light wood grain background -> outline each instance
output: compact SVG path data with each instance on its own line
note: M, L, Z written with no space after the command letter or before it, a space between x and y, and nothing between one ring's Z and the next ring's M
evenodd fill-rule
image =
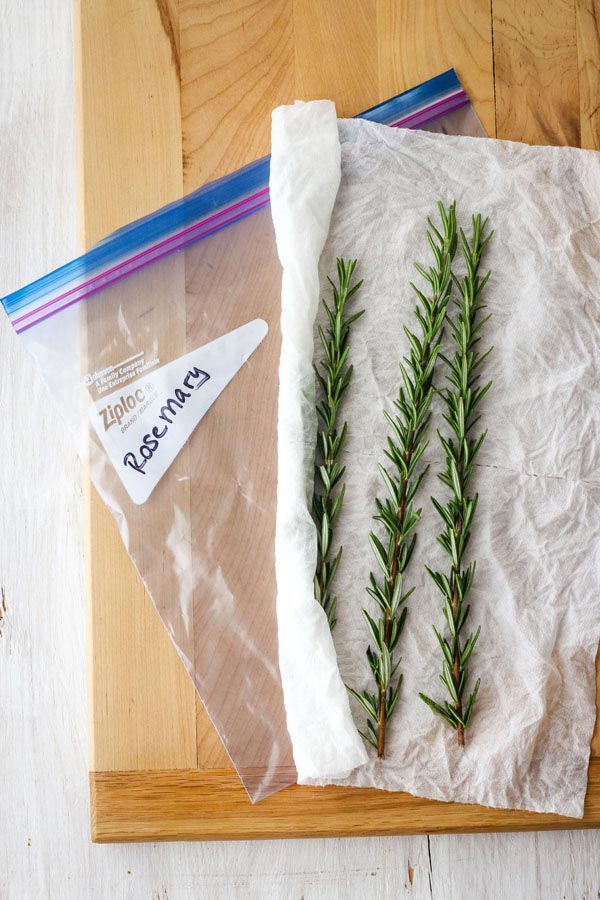
M0 583L6 591L7 608L0 629L0 900L88 900L189 900L208 897L218 900L360 900L409 898L515 900L596 900L600 891L600 832L335 840L201 845L92 846L89 841L87 775L81 497L77 459L59 427L45 391L7 322L0 316ZM71 3L67 0L0 0L0 288L2 295L72 257L76 251L76 198ZM597 61L597 30L586 29L583 37ZM597 68L589 67L590 85L597 76Z

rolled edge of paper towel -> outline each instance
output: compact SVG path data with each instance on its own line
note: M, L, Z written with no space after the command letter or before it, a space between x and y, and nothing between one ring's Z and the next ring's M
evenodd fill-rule
M271 206L279 257L283 268L281 325L282 341L279 375L278 438L278 479L276 537L277 610L280 666L287 720L300 784L307 778L341 778L368 760L368 755L352 719L348 695L338 668L336 653L325 613L315 599L313 581L317 558L316 530L311 514L316 434L313 328L319 302L319 259L324 246L341 177L341 155L335 104L330 101L317 101L276 108L272 117L272 149L270 183Z

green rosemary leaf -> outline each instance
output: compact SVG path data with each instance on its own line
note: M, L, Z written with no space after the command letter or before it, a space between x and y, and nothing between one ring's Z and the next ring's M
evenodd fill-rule
M462 498L462 481L458 471L458 467L454 456L451 456L448 461L449 466L449 470L456 499L459 500Z
M397 702L400 693L400 689L402 684L403 677L404 676L400 675L397 682L395 689L389 692L389 698L386 704L386 719L390 718L393 712Z
M337 597L333 597L329 602L329 604L325 611L326 611L328 621L331 631L337 622L336 614L337 606Z
M390 675L390 683L389 690L392 691L392 681L397 671L402 660L402 657L398 657L393 663ZM402 679L402 675L400 675L398 679Z
M441 647L445 657L449 665L452 666L453 662L452 652L445 638L443 638L435 627L436 626L432 626L437 639Z
M447 577L443 573L439 573L432 570L429 567L425 566L426 570L444 597L451 598L451 589Z
M443 718L454 728L456 728L456 723L446 710L430 698L422 693L419 693L419 697L437 714Z
M471 522L473 518L478 502L478 494L475 494L471 500L465 501L463 515L463 532L468 534Z
M396 582L393 588L392 595L390 603L390 612L392 616L394 616L402 600L402 578L400 577L396 579Z
M465 622L467 617L470 610L470 605L464 606L461 602L459 605L459 611L457 617L455 618L456 626L456 633L459 634ZM463 598L464 601L464 595Z
M379 501L376 501L379 513L380 514L374 517L378 521L382 522L387 531L390 536L395 534L396 526L396 518L394 510L391 510L388 504L384 505Z
M326 560L329 549L330 540L329 521L326 511L321 518L320 551L322 560Z
M453 527L453 519L450 512L435 498L431 497L431 501L439 515L449 527Z
M415 468L428 446L429 442L427 441L422 441L414 447L411 460L407 467L407 478L411 479ZM417 422L415 420L414 426L416 430L417 427Z
M416 263L413 264L415 268L424 279L431 283L430 275L420 264Z
M334 522L338 514L344 499L345 491L345 484L343 484L339 492L335 496L331 505L329 518L331 523Z
M366 694L360 694L348 686L346 686L348 691L357 702L363 706L368 715L375 719L377 718L377 711L372 704L368 695Z
M347 344L336 361L333 370L333 377L338 378L344 367L346 363L350 348L348 344Z
M400 614L400 618L394 618L392 621L392 632L390 638L390 650L393 650L396 645L401 634L404 629L404 625L408 611L407 607L405 606ZM409 594L400 598L401 603L406 600L406 596L410 595L413 591L409 591ZM400 662L400 659L393 667L392 675L395 671Z
M314 580L313 578L314 586L315 597L317 600L317 602L321 603L321 590L319 580L315 574Z
M435 241L431 233L428 230L427 234L427 238L431 249L434 255L438 268L439 269L442 264L442 252L439 246Z
M393 501L397 502L398 498L398 485L393 482L388 473L386 469L382 464L378 464L379 471Z
M461 669L464 669L468 661L480 633L480 625L475 634L471 634L468 639L464 647L460 656L460 665Z
M472 692L468 698L464 717L465 729L469 723L472 713L476 697L479 689L480 683L480 679L478 679Z
M365 310L360 310L352 315L346 319L344 323L345 327L348 328L364 314ZM349 291L347 295L347 299L353 295L362 286L363 282L362 279L357 285Z
M359 733L363 739L367 741L372 744L377 749L377 739L375 734L373 730L370 732L364 732L359 729Z
M377 582L372 572L371 574L371 587L367 587L367 591L379 602L383 603L385 608L386 606L387 608L388 600L386 595Z
M367 720L367 730L369 733L371 742L377 747L377 735L374 724L371 720Z
M457 534L454 529L450 529L447 533L449 540L449 550L452 561L454 567L454 571L459 571L460 565L458 542Z
M322 483L326 491L330 491L331 487L330 478L330 474L328 469L325 465L318 467L318 472Z
M401 444L404 443L406 436L406 430L397 418L392 416L387 410L384 410L384 416L394 432L396 440Z
M442 243L443 241L442 235L434 225L430 217L427 218L427 223L430 229L438 240L438 243ZM442 219L442 226L444 223L444 219ZM443 205L442 208L443 210ZM445 214L445 209L444 212Z
M363 609L362 612L365 619L368 625L370 631L377 646L379 646L380 642L380 635L378 625L373 619L370 615L367 610Z
M374 678L376 678L378 670L378 657L368 646L366 654L369 664Z
M388 645L385 642L381 648L381 654L379 658L379 684L383 686L387 689L391 675L391 668L392 666L390 653Z
M454 707L450 705L447 701L444 702L444 708L448 716L457 726L462 724L464 728L464 722L459 716Z
M458 695L452 679L448 677L444 672L438 676L441 682L446 688L451 697L456 704L458 704Z
M414 532L408 542L403 539L398 562L398 571L400 575L402 575L409 563L416 544L417 535ZM407 505L408 507L408 500ZM420 516L420 509L419 514Z
M411 588L402 595L399 605L403 605L406 601L413 593L416 590L416 586L412 586ZM401 614L404 620L407 614L407 609L404 609Z
M388 575L387 559L387 554L382 545L381 542L374 532L369 532L369 541L374 554L379 565L385 575Z
M414 400L415 384L411 380L410 376L405 365L399 362L399 369L401 373L404 383L405 390L408 397L410 401L412 406L414 407ZM405 333L410 334L407 329Z
M456 623L453 617L452 611L452 607L445 603L443 608L443 612L453 639L456 639L457 633ZM451 598L447 598L448 600Z
M331 491L336 486L339 481L343 476L345 472L345 467L340 467L334 462L331 467L330 472L329 490Z

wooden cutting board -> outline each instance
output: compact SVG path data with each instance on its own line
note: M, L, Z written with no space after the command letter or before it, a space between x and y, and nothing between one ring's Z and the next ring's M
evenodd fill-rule
M268 152L271 108L297 99L333 98L340 116L350 116L454 65L489 135L536 143L600 148L600 0L494 0L492 16L489 0L297 0L78 0L76 22L78 118L82 239L85 248L118 227ZM252 807L173 647L123 547L112 517L89 484L85 490L89 642L89 697L92 836L95 841L320 836L586 827L600 826L600 727L594 734L585 817L581 822L559 817L434 802L372 790L290 788Z

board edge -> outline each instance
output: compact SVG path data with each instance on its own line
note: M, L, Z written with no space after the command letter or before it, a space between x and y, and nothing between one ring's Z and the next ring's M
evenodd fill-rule
M409 794L333 786L321 788L293 786L253 806L235 774L227 770L158 770L146 772L91 772L90 777L92 841L96 843L192 840L196 841L410 835L581 829L600 828L600 758L594 757L590 762L584 817L580 819L547 814L422 799Z

